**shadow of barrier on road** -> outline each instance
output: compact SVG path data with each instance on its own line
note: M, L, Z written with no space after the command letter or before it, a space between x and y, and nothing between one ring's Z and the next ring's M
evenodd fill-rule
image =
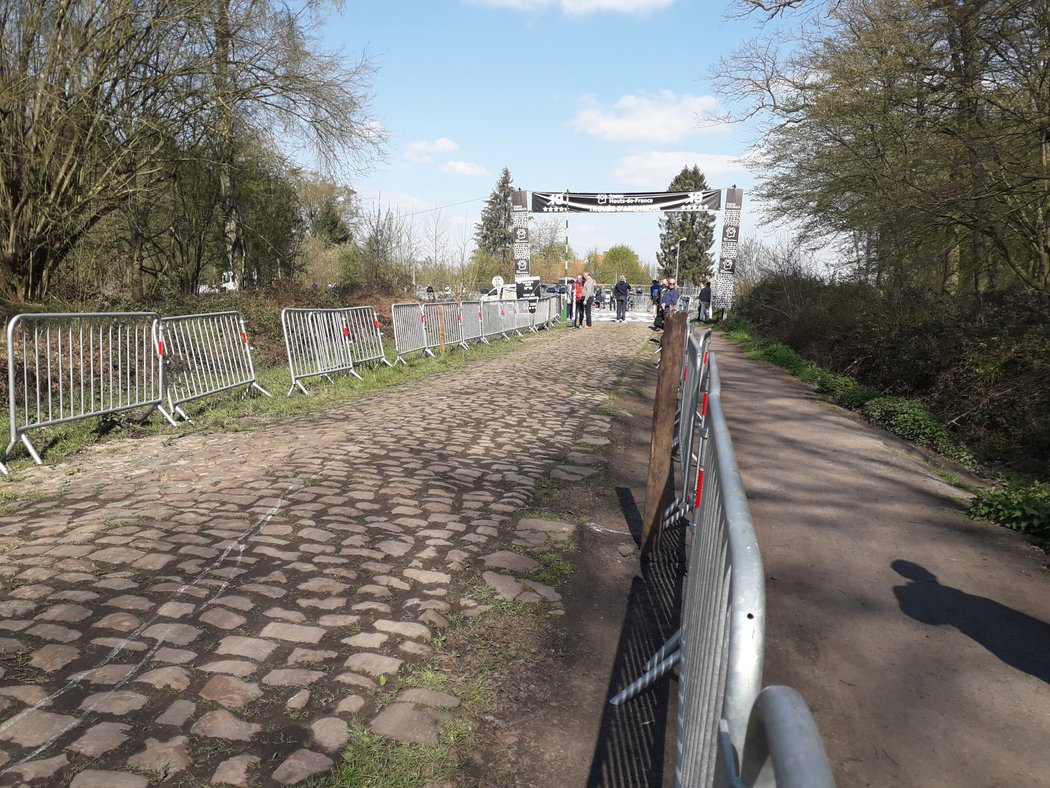
M632 703L616 706L605 703L587 784L588 788L657 788L664 784L670 713L675 682L667 675ZM685 571L684 528L665 533L662 548L642 560L639 574L632 580L616 655L612 667L607 695L612 695L644 671L647 660L678 628ZM616 492L632 535L640 541L641 517L630 490L620 487Z

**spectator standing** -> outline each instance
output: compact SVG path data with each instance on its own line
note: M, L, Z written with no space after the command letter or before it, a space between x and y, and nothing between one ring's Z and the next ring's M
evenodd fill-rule
M574 327L581 327L584 319L584 296L583 292L584 284L584 275L581 273L573 284L573 299L575 302L575 314Z
M661 281L653 278L650 289L650 296L652 304L652 309L654 313L657 313L662 289Z
M711 307L712 293L711 286L709 281L704 281L698 296L699 304L699 310L698 319L704 323L708 322L711 316Z
M653 328L658 330L662 330L665 319L673 312L677 305L681 293L677 290L676 281L673 277L666 280L666 287L662 292L655 322Z
M620 276L618 281L614 288L614 294L616 305L616 320L619 322L625 322L627 303L631 293L631 289L624 276Z
M583 273L583 307L585 314L586 324L587 328L592 326L592 308L597 288L594 280L587 271Z

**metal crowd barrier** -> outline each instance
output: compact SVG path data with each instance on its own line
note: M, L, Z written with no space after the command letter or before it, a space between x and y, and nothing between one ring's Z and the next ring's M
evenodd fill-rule
M323 377L332 382L331 375L341 372L347 373L361 379L354 367L350 338L350 328L345 309L284 308L280 313L292 382L286 396L290 396L297 387L305 394L309 394L302 381L311 377Z
M351 353L354 364L359 365L366 362L379 362L388 366L393 365L386 359L379 319L374 307L368 306L344 308L349 329L349 338L351 346Z
M427 349L432 352L435 348L442 348L450 346L458 346L469 349L462 338L462 329L460 319L460 308L458 302L436 302L423 304L423 323Z
M720 741L724 748L722 762L725 766L726 782L732 786L780 786L784 788L834 788L835 784L819 732L810 712L801 696L793 689L783 686L769 686L762 690L753 706L744 747L742 763L738 771L733 760L724 725L720 730Z
M491 337L498 337L507 338L504 322L502 302L496 301L485 301L481 303L483 340L486 340Z
M154 323L159 316L151 311L122 313L49 313L16 315L7 325L8 381L10 441L3 454L5 460L20 440L36 464L43 462L27 434L30 430L137 408L148 408L143 420L162 403L163 389L160 359L153 343Z
M415 302L409 303L396 303L391 305L392 321L397 356L394 363L408 364L404 359L405 355L412 352L420 351L425 355L433 355L427 344L427 337L424 325L424 315L422 305Z
M629 700L679 665L676 743L676 786L831 785L829 769L811 716L784 711L780 689L770 694L775 700L759 701L762 678L765 614L764 575L758 546L721 401L716 358L709 350L710 331L698 338L688 331L677 439L679 455L675 486L677 502L688 519L691 535L681 628L645 665L646 672L609 701L616 706ZM769 703L777 704L768 753L749 741L749 720L766 712ZM767 766L792 758L796 748L808 754L804 763L791 766L803 779L770 783ZM742 781L736 769L741 762L749 769L763 771L765 782ZM750 756L759 767L748 766Z
M465 342L472 341L480 342L484 341L482 322L482 306L480 301L465 301L460 303L460 308L462 339Z
M159 410L173 423L176 413L187 421L192 421L181 406L187 402L224 391L244 387L243 397L254 389L269 397L271 395L257 382L244 318L238 311L160 318L155 324L156 332L155 341L158 354L162 358L161 377L168 408L159 405Z

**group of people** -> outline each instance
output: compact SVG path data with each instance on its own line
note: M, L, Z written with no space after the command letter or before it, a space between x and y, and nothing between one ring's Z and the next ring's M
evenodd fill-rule
M671 277L663 280L653 279L650 292L655 316L652 328L656 330L662 329L665 318L676 309L680 295L675 277ZM711 319L711 309L712 291L710 282L705 280L698 294L698 321L706 323Z
M569 294L568 314L573 328L592 327L592 311L599 289L595 281L588 272L583 272L570 285ZM653 329L662 329L664 320L677 306L680 294L674 276L664 280L653 279L650 292L655 314ZM631 296L631 288L624 275L620 277L613 289L612 295L616 308L616 322L625 322L627 306ZM698 318L701 322L709 322L711 315L711 304L712 292L709 280L704 282L698 296L699 305Z
M572 321L571 327L575 328L592 327L592 312L599 290L595 281L588 272L584 272L570 285L568 315ZM612 296L616 306L616 322L625 322L627 305L632 291L625 277L621 276L613 289Z

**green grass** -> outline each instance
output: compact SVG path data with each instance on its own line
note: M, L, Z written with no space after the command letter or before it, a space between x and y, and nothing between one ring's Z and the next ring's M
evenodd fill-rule
M431 746L407 743L394 743L372 732L362 724L355 724L351 730L350 739L343 752L343 763L321 785L351 788L415 788L429 784L451 781L456 775L457 761L449 744L443 743Z

